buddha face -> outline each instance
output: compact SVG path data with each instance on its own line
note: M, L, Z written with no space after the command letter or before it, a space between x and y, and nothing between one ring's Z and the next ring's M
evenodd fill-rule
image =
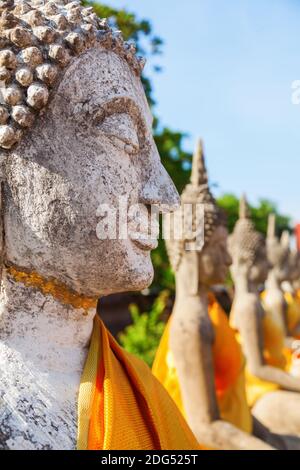
M293 282L299 280L300 276L300 253L296 251L291 251L289 258L289 280Z
M272 270L278 282L282 282L289 279L289 251L286 246L282 246L280 242L278 242L276 238L272 240L267 240L267 254L269 262L272 268Z
M228 274L230 265L232 261L227 249L227 241L228 233L226 228L219 225L213 233L208 243L204 247L199 256L200 269L199 270L199 279L202 284L207 285L211 285L220 283L224 283Z
M265 246L262 246L258 248L254 264L251 267L249 273L249 280L253 283L258 285L262 284L266 281L270 267L270 265L267 258L267 255Z
M153 274L150 252L155 246L155 241L149 240L147 229L150 205L164 206L164 210L174 210L178 205L178 193L162 165L152 135L152 119L141 83L124 60L114 53L97 47L89 50L73 61L67 70L44 114L38 118L36 125L23 139L16 149L11 151L5 163L3 189L4 193L3 204L6 261L26 270L35 271L47 278L53 277L77 292L85 295L96 296L117 292L143 289L151 282ZM133 222L135 210L126 212L126 217L120 215L120 196L129 209L143 203L140 213L139 222L133 230L135 236L119 233L124 224ZM109 227L106 240L99 227ZM136 241L136 231L141 236Z

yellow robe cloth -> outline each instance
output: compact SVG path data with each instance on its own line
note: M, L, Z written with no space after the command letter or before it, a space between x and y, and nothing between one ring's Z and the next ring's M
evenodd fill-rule
M284 346L284 333L282 330L282 326L275 320L271 314L266 311L263 321L263 334L264 346L263 355L265 363L271 366L279 368L283 370L287 370L287 358L289 357L289 353ZM246 366L245 374L246 380L246 388L247 400L250 407L254 405L257 400L265 394L280 389L279 385L261 379L251 374L251 373ZM239 343L242 344L242 340L240 335L236 330L236 338ZM232 325L235 324L234 317L234 312L231 312L230 321Z
M78 404L78 432L77 449L82 450L199 450L200 447L184 419L172 400L144 362L122 349L107 330L98 316L94 320L94 327L89 351L80 386Z
M242 354L240 345L236 341L234 332L229 325L227 317L221 307L211 294L209 297L209 315L215 331L215 341L213 347L214 368L216 392L220 413L222 419L231 423L243 431L250 433L252 432L252 420L249 408L246 401L244 374L244 358ZM171 316L166 327L156 355L152 370L154 374L165 387L185 417L185 412L182 400L179 381L176 369L174 364L172 352L169 347L169 334L172 318Z
M264 322L264 332L265 348L266 360L269 365L273 365L289 372L292 365L292 361L293 353L292 349L285 345L285 339L286 331L268 309L264 302L265 292L261 294L262 303L265 309L266 316ZM285 293L285 299L288 305L287 314L288 331L292 331L300 321L300 302L291 293ZM294 339L299 339L296 335Z
M291 333L292 332L294 331L296 327L300 325L300 298L297 294L293 295L292 293L286 292L285 295L285 299L288 305L287 314L288 329ZM296 339L300 339L300 333L293 335Z

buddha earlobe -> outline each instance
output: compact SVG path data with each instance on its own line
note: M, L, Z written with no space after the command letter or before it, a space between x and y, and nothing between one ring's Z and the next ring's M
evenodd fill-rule
M200 283L199 276L199 253L196 251L192 251L194 252L190 252L189 261L189 273L190 275L188 280L187 278L187 288L189 295L193 296L197 296L199 293L199 281Z

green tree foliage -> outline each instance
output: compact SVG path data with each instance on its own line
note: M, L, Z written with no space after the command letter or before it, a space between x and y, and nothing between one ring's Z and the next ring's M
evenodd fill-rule
M157 348L165 327L165 323L160 319L165 309L169 295L167 291L162 291L156 299L148 312L141 313L135 304L130 305L130 309L132 320L132 324L125 328L124 332L119 335L120 344L129 352L142 359L151 367L154 359Z
M280 214L276 205L272 202L266 199L260 199L257 206L249 205L251 216L257 230L266 235L269 214L274 213L276 216L277 231L279 236L285 230L292 231L291 223L291 219L287 216ZM228 193L230 194L225 194L217 200L218 204L227 212L229 230L231 233L239 215L239 199L234 194Z

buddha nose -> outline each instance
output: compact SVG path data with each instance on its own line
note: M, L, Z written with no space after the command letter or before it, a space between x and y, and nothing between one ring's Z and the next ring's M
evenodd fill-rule
M141 203L148 205L155 205L161 213L166 213L176 211L180 205L180 198L177 190L171 178L159 160L148 170L145 176L140 192L140 196L139 199Z

